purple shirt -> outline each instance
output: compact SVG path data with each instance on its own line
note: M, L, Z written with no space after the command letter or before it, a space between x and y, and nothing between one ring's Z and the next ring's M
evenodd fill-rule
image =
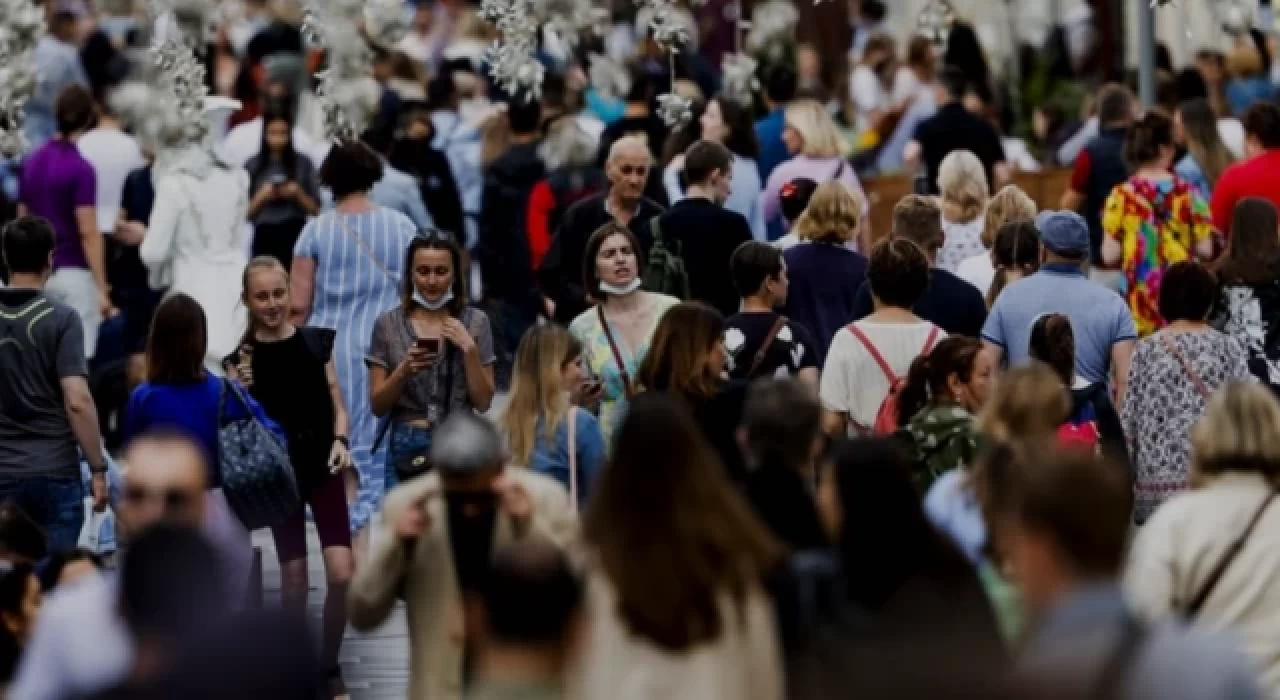
M96 180L94 169L82 156L74 143L56 137L32 153L23 164L20 185L21 202L25 205L29 214L47 219L55 230L54 268L89 268L76 218L76 208L95 206Z

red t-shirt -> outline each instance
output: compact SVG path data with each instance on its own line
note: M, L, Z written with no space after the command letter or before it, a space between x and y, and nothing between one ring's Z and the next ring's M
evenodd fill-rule
M1229 240L1231 222L1236 203L1247 197L1258 197L1268 200L1280 209L1280 150L1270 150L1250 159L1231 166L1221 175L1214 188L1210 204L1214 228Z

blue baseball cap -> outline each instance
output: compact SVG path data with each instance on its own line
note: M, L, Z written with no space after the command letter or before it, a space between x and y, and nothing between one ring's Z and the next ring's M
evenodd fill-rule
M1071 211L1049 211L1041 211L1035 218L1035 224L1040 234L1042 244L1051 252L1065 257L1087 259L1091 251L1088 225L1080 215Z

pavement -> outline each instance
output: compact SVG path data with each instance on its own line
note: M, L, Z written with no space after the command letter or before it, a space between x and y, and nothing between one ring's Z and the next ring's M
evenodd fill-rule
M340 656L345 680L353 700L404 700L408 693L409 671L409 642L403 603L398 602L389 620L379 629L364 635L348 628ZM325 575L319 542L313 526L308 524L308 562L309 578L308 617L318 633L324 598ZM264 591L266 605L278 605L280 591L280 571L274 544L269 531L254 532L253 543L262 550Z

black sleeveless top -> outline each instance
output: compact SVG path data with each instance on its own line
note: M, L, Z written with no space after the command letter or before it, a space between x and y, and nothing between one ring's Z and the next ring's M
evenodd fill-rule
M300 491L304 496L314 487L330 476L327 462L334 439L334 412L325 367L331 356L335 332L329 329L300 328L291 337L278 341L264 342L253 339L248 344L253 348L252 357L253 386L250 393L263 407L268 416L279 424L287 436L289 453L297 478ZM238 363L234 355L226 359L233 364Z

